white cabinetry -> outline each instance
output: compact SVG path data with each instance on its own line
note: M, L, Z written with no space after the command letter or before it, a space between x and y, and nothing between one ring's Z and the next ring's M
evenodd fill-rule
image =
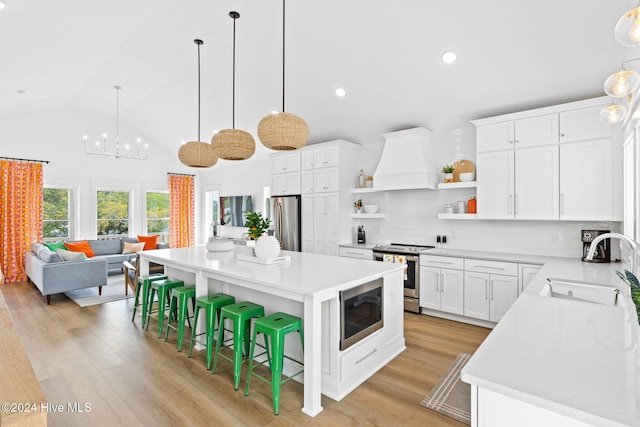
M339 253L340 256L345 257L357 258L360 259L373 260L373 253L372 249L362 248L357 248L346 246L340 246Z
M519 264L518 283L518 294L520 295L539 271L540 271L541 267L540 265L530 264Z
M516 299L518 295L518 265L514 263L473 259L465 259L464 296L464 315L475 318L497 322L501 319Z
M301 174L302 200L302 251L339 256L339 243L351 238L349 223L346 219L350 210L350 195L347 190L352 182L345 180L347 174L341 173L341 169L351 170L355 168L354 164L359 146L342 140L338 140L308 146L302 149L301 154L302 170Z
M615 204L617 199L613 176L616 170L611 126L600 123L598 116L599 109L609 101L598 97L594 99L474 121L477 128L477 196L477 217L484 219L567 220L616 220Z
M300 168L301 156L299 152L291 154L274 154L271 159L272 172L271 185L271 195L290 195L301 194L301 179Z
M464 290L464 274L463 269L464 264L463 259L451 257L431 256L423 255L420 259L420 306L426 308L462 315L463 314Z

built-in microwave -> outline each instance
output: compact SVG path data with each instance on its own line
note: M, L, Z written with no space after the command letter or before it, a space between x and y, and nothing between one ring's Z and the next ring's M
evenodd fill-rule
M340 350L344 350L369 335L383 327L383 279L381 278L375 280L344 291L340 291Z

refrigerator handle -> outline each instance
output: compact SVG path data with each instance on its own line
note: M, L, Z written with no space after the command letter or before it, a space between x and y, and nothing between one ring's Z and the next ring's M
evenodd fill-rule
M282 231L283 217L283 213L282 202L279 201L275 203L275 222L276 236L279 242L282 242L283 234L282 236L283 230Z

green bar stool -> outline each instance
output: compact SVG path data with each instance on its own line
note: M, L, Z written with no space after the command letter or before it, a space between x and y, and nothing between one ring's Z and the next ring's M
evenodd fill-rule
M184 282L181 280L163 279L151 282L149 296L147 304L147 308L145 325L147 331L149 326L149 321L152 313L152 305L157 292L158 298L157 311L156 309L158 324L158 338L162 337L162 331L164 324L164 317L165 307L169 299L169 290L183 286L184 286Z
M217 294L208 295L197 298L195 307L191 341L188 357L192 357L193 348L196 342L206 346L207 353L206 358L207 370L211 369L211 363L213 348L213 342L215 331L216 317L218 320L218 328L221 324L220 319L221 308L228 305L235 303L235 297L222 293L215 293ZM206 317L206 328L205 333L197 334L197 325L200 309L204 309ZM197 341L197 337L206 333L206 342Z
M167 322L167 326L165 336L165 342L168 341L169 331L172 328L178 331L177 349L181 353L184 334L184 325L188 318L188 309L187 305L190 299L191 300L195 311L195 294L196 292L195 285L188 285L171 289L171 294L169 310L169 314ZM171 325L171 319L175 318L174 313L176 309L176 303L178 312L177 321L178 323L176 327Z
M216 373L218 358L221 357L233 363L234 371L234 389L237 390L239 384L242 360L243 346L246 355L249 355L250 339L251 319L261 317L265 314L263 306L250 302L247 301L224 306L221 309L216 347L216 351L213 364L212 373ZM233 357L232 359L220 353L221 343L233 341ZM233 324L233 337L225 341L224 336L225 329L224 324L225 319L231 320Z
M156 273L155 274L145 275L139 277L136 285L135 297L133 313L132 317L132 321L134 321L136 313L138 307L141 307L141 316L142 328L144 328L146 319L147 303L149 290L149 286L152 281L159 280L167 279L167 275ZM142 292L142 301L140 301L140 295Z
M285 355L284 354L284 341L285 335L294 332L299 332L302 347L304 350L304 336L302 320L299 318L282 312L278 312L268 316L257 319L254 324L253 337L248 362L249 367L245 391L245 396L249 394L249 390L251 377L253 375L271 385L274 412L277 416L279 412L280 390L280 386L294 377L304 372L304 369L282 380L283 359L286 358L295 362L302 367L303 363ZM266 379L253 371L253 367L266 362L258 362L254 364L254 358L265 354L267 355L267 360L271 373L271 380ZM255 356L254 354L258 333L264 334L265 347L265 351ZM271 346L271 355L269 348Z

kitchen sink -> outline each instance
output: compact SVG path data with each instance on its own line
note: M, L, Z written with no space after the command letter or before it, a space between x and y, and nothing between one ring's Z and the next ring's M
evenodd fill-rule
M620 298L619 299L620 290L603 284L590 283L561 279L554 279L548 278L546 284L540 293L541 296L598 304L612 306L618 305Z

